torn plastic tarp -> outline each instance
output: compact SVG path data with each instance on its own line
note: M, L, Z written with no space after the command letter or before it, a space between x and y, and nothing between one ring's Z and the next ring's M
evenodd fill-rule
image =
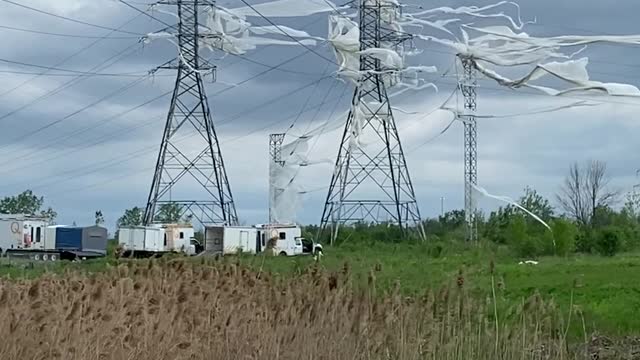
M544 226L550 231L552 231L551 227L538 216L527 209L509 197L493 195L483 188L475 184L471 183L471 187L483 196L507 203L516 207L524 212L533 218ZM554 245L555 247L555 240Z
M518 4L514 2L504 1L500 1L500 2L482 7L474 6L464 6L456 8L446 7L440 7L426 10L414 13L407 13L412 18L417 18L421 16L432 16L439 13L441 14L454 15L465 15L480 18L499 18L506 19L515 29L522 29L525 24L521 19L520 12L520 8ZM517 21L512 17L507 15L503 12L486 14L484 12L504 5L512 5L516 7L517 11Z
M581 58L581 59L562 62L553 62L538 65L524 77L513 80L501 75L496 72L485 67L476 61L474 63L475 67L484 75L494 80L503 86L514 88L527 87L539 90L551 96L560 96L577 92L600 91L612 96L617 96L640 97L640 89L632 85L616 83L606 83L590 80L588 72L586 68L588 64L588 58ZM541 78L546 75L550 75L574 85L574 87L562 90L558 90L547 87L535 85L530 82Z
M233 13L240 16L251 17L263 16L266 17L296 17L307 16L322 13L330 12L344 9L344 7L339 7L329 0L279 0L275 1L252 5L252 7L246 6L232 9Z
M234 9L229 9L219 6L210 6L206 12L206 20L199 30L200 35L198 40L200 45L212 51L217 50L236 55L242 55L262 45L305 46L315 46L320 38L312 36L306 32L281 25L261 26L254 26L241 15L236 13ZM176 42L177 34L165 32L147 34L145 41L161 38L168 39L178 46ZM269 37L274 35L287 38L286 40ZM294 41L288 38L295 38Z

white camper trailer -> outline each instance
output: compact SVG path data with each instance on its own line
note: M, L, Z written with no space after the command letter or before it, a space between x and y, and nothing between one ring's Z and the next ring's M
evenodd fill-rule
M50 222L47 219L24 215L0 215L0 255L13 250L53 250L56 244L47 244L45 240L45 231Z
M258 229L251 227L227 226L207 226L205 230L205 252L208 254L218 254L222 255L244 253L256 254L262 251L262 247L259 241L258 234Z
M177 224L159 224L151 226L145 226L123 227L119 229L118 238L118 243L122 248L125 256L133 255L139 257L145 257L160 256L166 253L174 252L192 255L196 255L196 246L193 244L195 232L191 225Z
M271 249L275 255L284 256L292 256L303 255L303 242L302 231L300 227L295 225L255 225L258 229L261 242L263 245L263 249L267 249L271 244ZM274 243L269 244L270 241Z

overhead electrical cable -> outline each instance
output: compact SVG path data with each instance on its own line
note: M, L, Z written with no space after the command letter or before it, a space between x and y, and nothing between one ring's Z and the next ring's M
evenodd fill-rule
M4 25L0 25L0 29L4 29L14 31L44 35L60 37L72 38L91 39L106 39L111 40L134 39L139 39L141 36L110 36L105 38L101 36L93 36L74 34L56 33L23 28L15 27Z
M45 69L49 71L55 71L66 72L77 75L91 76L126 77L145 77L149 74L142 74L138 72L122 73L103 73L82 71L69 69L65 69L59 68L40 65L32 64L16 61L9 60L0 58L0 62L16 65L36 68Z
M91 48L102 41L109 37L115 31L109 31L109 32L75 52L65 58L59 62L53 65L53 67L57 67L63 65L70 60ZM35 75L31 78L26 80L12 88L0 93L0 97L10 93L19 89L31 82L48 73L50 70L46 69L43 73ZM119 26L119 29L124 27L136 20L140 15L137 15Z
M25 5L9 0L0 0L12 4L19 7L50 16L61 19L71 22L102 29L122 33L133 35L138 35L142 36L143 34L118 29L106 26L99 25L63 16L46 11Z
M250 4L245 0L241 0L245 5L251 9L258 15L269 23L277 29L285 36L291 39L309 51L313 53L319 57L325 60L338 66L341 66L337 62L323 55L316 51L312 48L300 42L300 40L293 36L288 32L282 29L279 25L275 24L272 20L265 16L257 10L254 6Z
M89 75L79 75L73 78L59 86L39 96L27 103L1 116L0 117L0 121L1 121L45 99L49 98L65 90L86 79L93 77ZM136 52L138 50L130 51L127 55L125 53L138 44L134 44L124 49L115 55L105 60L90 70L94 70L108 68L122 59Z

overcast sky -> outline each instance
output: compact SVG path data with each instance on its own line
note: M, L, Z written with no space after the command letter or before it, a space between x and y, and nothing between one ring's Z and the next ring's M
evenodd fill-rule
M139 82L125 92L89 107L100 99L139 79L135 77L107 77L37 76L13 72L42 72L38 69L0 62L0 196L9 196L30 188L46 198L46 204L58 210L60 223L92 224L95 210L102 210L111 229L125 208L145 205L170 98L165 96L123 116L114 117L171 90L175 80L172 71L159 71L155 77ZM219 82L206 85L239 216L244 224L267 222L268 133L285 132L308 99L307 108L291 132L298 135L314 123L319 124L346 111L354 88L332 77L310 86L337 68L310 51L299 58L242 85L226 89L267 69L238 57L211 58L217 65ZM525 186L531 186L552 200L572 162L596 159L607 162L614 187L627 191L638 181L635 174L640 165L638 103L628 99L607 98L598 106L530 116L479 120L479 183L491 193L517 198ZM423 217L440 213L440 199L444 196L446 210L463 208L463 178L462 125L457 123L443 135L428 142L448 124L445 116L424 117L450 94L455 79L433 75L440 91L426 90L394 98L394 105L419 115L395 114ZM135 35L113 33L105 40L35 34L0 28L0 59L88 72L141 74L175 57L174 45L161 41L141 45ZM583 0L522 0L523 19L538 19L524 30L535 35L589 34L640 34L635 16L640 10L638 0L618 0L614 2ZM133 33L149 33L165 26L113 0L14 0L28 6L107 27L120 27ZM594 45L587 50L592 78L609 82L626 82L640 87L640 50L629 46ZM478 109L483 114L509 114L569 103L576 99L558 99L503 89L488 80L480 81ZM0 1L0 25L48 32L103 37L111 31L75 24ZM299 178L305 189L318 190L309 194L299 215L300 223L318 223L333 166L322 165L307 169ZM270 46L247 54L246 58L273 66L305 52L303 48ZM437 65L440 75L452 67L453 57L432 44L416 43L426 51L414 61L418 65ZM335 158L340 134L333 132L318 139L311 157ZM326 15L280 22L326 37ZM462 6L470 1L428 1L428 6ZM315 50L328 58L334 55L324 44ZM481 207L491 209L499 205L489 200L480 200ZM241 6L241 1L221 1L225 6ZM164 21L173 22L171 16L153 13ZM485 5L489 1L473 1L473 5Z

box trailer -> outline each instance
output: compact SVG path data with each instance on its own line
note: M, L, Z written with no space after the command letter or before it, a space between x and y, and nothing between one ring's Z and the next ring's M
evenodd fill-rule
M272 224L268 225L255 225L258 229L262 245L265 244L264 248L272 251L274 255L285 256L295 256L304 254L302 231L300 227L295 225L289 225Z
M138 257L150 257L161 256L167 253L183 253L189 255L196 255L196 246L193 244L195 232L191 225L171 224L158 225L146 226L124 227L120 228L118 234L118 242L123 251L123 256L127 257L131 256Z
M105 256L107 244L107 229L95 226L85 228L61 226L50 226L48 219L25 215L0 215L0 254L14 258L25 258L40 261L55 261L61 259L71 260Z
M255 254L262 251L262 245L258 233L258 229L251 227L221 226L207 226L205 229L205 242L204 249L206 254L218 254L225 255L229 254L248 253Z
M235 254L239 252L256 254L268 251L275 255L284 256L293 256L316 253L322 251L322 246L309 241L308 247L304 245L306 240L302 237L302 231L300 227L295 225L258 225L251 227L219 226L207 226L205 229L205 254Z

